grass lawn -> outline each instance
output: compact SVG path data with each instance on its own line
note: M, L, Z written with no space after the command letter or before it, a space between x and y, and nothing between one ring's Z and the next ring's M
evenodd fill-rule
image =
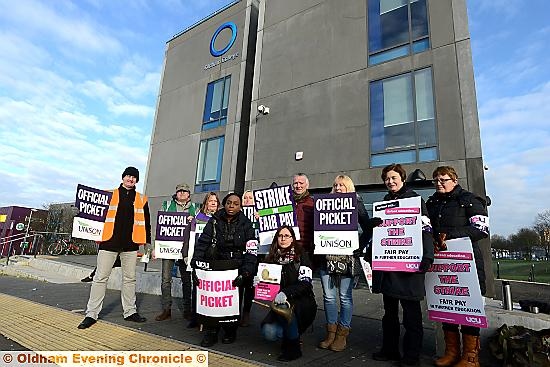
M535 282L550 283L550 261L537 261L493 259L493 272L496 279L497 275L497 260L500 264L500 279L522 280L526 281L528 280L532 264L534 264L535 274Z

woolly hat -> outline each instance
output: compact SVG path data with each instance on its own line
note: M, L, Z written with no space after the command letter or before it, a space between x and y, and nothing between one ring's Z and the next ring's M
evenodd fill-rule
M130 166L131 167L127 167L122 174L122 178L123 178L128 175L136 178L136 182L139 182L139 171L137 168Z
M177 185L176 188L175 192L177 193L179 191L186 191L190 193L191 193L189 185L185 183L181 183Z

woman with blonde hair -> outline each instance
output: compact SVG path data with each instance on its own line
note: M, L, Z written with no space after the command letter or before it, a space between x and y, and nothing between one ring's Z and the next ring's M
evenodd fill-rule
M368 215L361 197L357 195L358 222L364 234L360 238L360 248L354 252L354 255L315 255L320 266L319 270L322 284L327 334L324 340L320 342L319 347L325 349L329 349L333 351L342 351L346 348L347 338L351 328L351 322L353 307L352 291L357 277L361 271L360 263L356 261L372 235L373 224ZM351 178L345 175L337 175L334 181L331 193L348 193L355 192L355 187ZM340 312L338 312L337 297L340 303Z

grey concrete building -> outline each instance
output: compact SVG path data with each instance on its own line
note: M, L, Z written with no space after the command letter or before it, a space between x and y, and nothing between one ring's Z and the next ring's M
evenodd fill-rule
M203 191L226 191L263 188L274 182L288 184L294 173L303 172L309 176L312 191L328 191L336 174L345 173L351 177L368 204L380 199L386 191L380 178L381 167L393 162L402 163L409 174L419 168L429 180L433 169L440 165L451 165L457 170L462 187L485 196L485 186L470 42L465 0L244 0L235 2L168 41L164 68L150 150L146 187L153 209L172 193L175 185L182 181L195 185L194 199L201 200ZM433 193L433 187L427 180L414 183L423 197ZM486 241L486 268L490 269L490 249Z

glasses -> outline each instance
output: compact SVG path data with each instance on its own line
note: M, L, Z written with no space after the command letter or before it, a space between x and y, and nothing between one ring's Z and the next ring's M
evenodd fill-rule
M287 239L292 238L292 236L287 234L280 234L279 233L278 238L283 239Z
M451 181L454 179L450 178L441 178L439 179L433 179L432 182L433 184L437 184L438 182L443 185L449 181Z

